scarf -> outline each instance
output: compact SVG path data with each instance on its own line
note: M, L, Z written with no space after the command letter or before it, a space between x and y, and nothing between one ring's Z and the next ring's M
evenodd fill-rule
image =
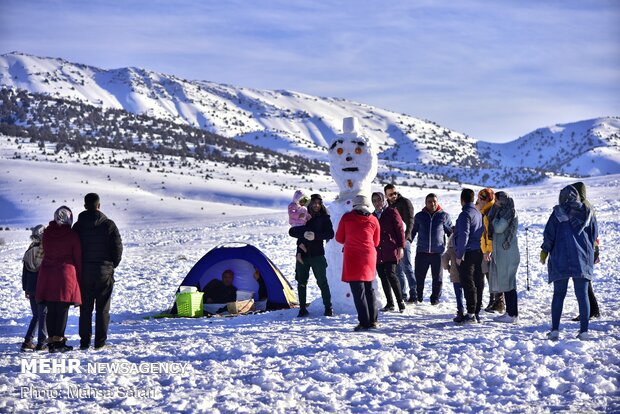
M495 199L496 201L494 205L488 213L489 239L492 239L494 231L493 220L497 218L505 219L508 223L508 226L504 233L504 240L502 243L503 250L508 250L511 245L511 241L516 235L518 227L518 219L514 205L514 201L504 190L499 192L495 193Z

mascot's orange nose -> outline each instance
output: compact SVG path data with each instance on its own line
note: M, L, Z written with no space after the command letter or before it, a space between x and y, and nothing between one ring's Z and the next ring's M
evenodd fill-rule
M351 188L353 187L353 183L352 180L348 179L347 182L348 187Z

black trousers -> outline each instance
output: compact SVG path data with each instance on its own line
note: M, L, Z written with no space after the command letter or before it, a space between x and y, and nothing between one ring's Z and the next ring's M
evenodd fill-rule
M355 305L358 315L358 320L361 325L366 328L370 327L371 324L377 321L377 309L375 303L375 299L374 290L372 286L372 282L349 282Z
M592 283L590 280L588 288L588 294L590 305L590 317L594 317L593 316L597 317L600 315L600 311L597 299L596 298L593 291Z
M92 331L92 315L94 309L96 311L95 322L95 337L94 346L99 347L104 345L107 339L107 334L110 320L109 313L114 282L113 276L105 279L84 280L81 287L82 301L82 305L80 309L79 327L80 343L81 346L90 346Z
M422 301L425 281L429 267L431 268L432 282L432 290L430 298L431 302L435 302L441 298L443 281L442 279L441 258L441 253L433 253L417 252L415 258L415 276L417 284L417 297L418 301Z
M466 302L467 313L472 314L479 314L481 307L484 288L484 276L482 272L481 265L483 255L481 250L474 250L472 251L467 251L459 267L459 274L461 285L462 285Z
M397 262L386 262L384 263L377 263L377 270L387 302L387 306L394 306L392 291L394 292L394 295L398 304L403 304L403 298L400 283L396 274L396 270Z
M46 321L48 336L50 337L64 337L68 318L69 309L71 304L64 302L46 302L47 306L47 317Z

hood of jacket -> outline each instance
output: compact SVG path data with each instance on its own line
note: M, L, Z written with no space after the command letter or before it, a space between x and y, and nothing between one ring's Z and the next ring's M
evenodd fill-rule
M575 187L570 185L561 190L559 198L560 203L554 207L554 213L559 222L566 222L568 221L577 234L581 234L585 228L589 225L592 218L592 210L579 200L579 194Z

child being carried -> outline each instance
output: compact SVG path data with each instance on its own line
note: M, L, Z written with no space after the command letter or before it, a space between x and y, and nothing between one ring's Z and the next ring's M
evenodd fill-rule
M306 206L309 200L308 196L301 190L297 190L294 194L292 201L288 206L289 223L292 227L305 226L307 221L310 219L310 215ZM298 238L297 243L296 260L303 265L303 256L307 251L306 247Z

